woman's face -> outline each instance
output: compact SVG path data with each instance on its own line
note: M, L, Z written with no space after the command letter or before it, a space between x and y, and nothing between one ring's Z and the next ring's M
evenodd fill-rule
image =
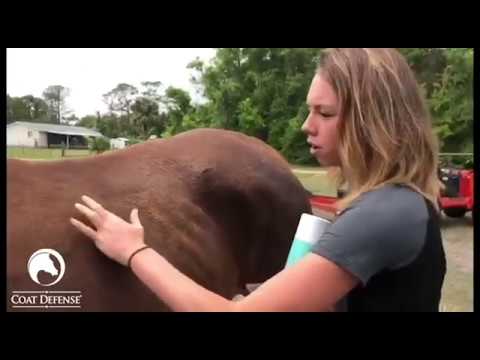
M307 98L307 104L309 108L309 114L302 127L302 131L307 134L307 142L311 145L310 152L323 166L339 166L340 162L337 149L337 124L339 120L339 105L337 96L331 85L320 76L322 75L316 74L312 81Z

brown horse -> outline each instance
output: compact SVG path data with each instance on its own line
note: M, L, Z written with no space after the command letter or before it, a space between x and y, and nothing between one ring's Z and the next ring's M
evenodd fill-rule
M137 207L145 232L145 241L185 274L201 285L227 298L246 293L245 284L263 282L283 268L302 212L312 213L308 195L280 154L259 140L236 132L214 129L198 129L183 133L168 139L153 140L124 149L87 158L42 162L8 159L7 171L7 309L12 312L11 301L12 291L81 291L81 311L167 311L167 307L157 298L126 268L109 259L96 249L93 243L68 222L73 215L88 224L88 219L80 218L74 206L82 194L90 195L112 212L128 220L131 209ZM27 261L34 252L44 248L55 249L65 260L65 272L62 280L49 288L33 282L27 271ZM44 278L52 275L41 272Z

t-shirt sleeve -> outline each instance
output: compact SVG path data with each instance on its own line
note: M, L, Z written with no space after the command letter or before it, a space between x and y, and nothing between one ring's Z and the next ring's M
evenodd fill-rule
M419 255L424 243L428 219L428 211L422 196L412 190L394 187L383 189L364 194L353 206L338 217L335 222L330 225L312 249L312 252L328 259L357 277L365 286L371 277L383 270L400 268L412 262Z

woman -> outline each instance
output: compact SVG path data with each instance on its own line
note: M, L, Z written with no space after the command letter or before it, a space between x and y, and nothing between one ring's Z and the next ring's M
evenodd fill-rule
M86 196L82 197L86 205L75 204L76 208L90 219L96 230L72 218L73 225L95 241L96 246L109 257L131 268L135 275L174 311L327 311L343 299L348 311L438 311L446 266L439 225L437 198L440 186L437 176L437 143L432 132L429 114L414 75L403 57L394 49L331 49L324 52L308 93L307 102L310 112L301 129L306 133L311 153L323 165L340 167L342 179L349 185L349 193L340 203L342 211L314 247L311 253L295 265L281 271L248 296L238 301L230 301L200 286L174 268L163 256L145 245L142 226L136 209L132 210L129 224Z

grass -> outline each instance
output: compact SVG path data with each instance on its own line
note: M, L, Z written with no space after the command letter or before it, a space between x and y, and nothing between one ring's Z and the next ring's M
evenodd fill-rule
M51 148L39 148L17 147L7 147L7 158L27 159L40 160L53 160L62 159L62 153L61 149ZM65 151L65 158L72 158L89 156L94 155L89 150L79 149L70 149Z
M337 188L333 182L328 178L326 170L319 167L303 166L292 165L291 168L293 172L297 177L302 184L307 190L316 195L337 196Z

